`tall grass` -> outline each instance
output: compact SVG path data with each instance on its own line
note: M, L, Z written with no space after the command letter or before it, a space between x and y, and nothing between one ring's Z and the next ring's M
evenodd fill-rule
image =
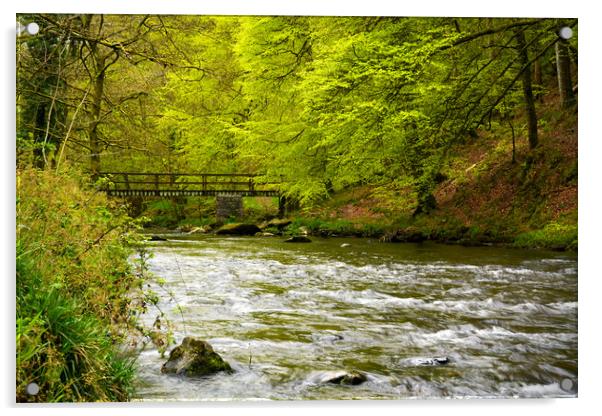
M114 204L74 173L58 175L48 172L29 169L18 171L16 289L16 398L18 402L111 401L125 401L131 396L134 373L134 357L122 350L126 327L133 325L132 319L134 306L129 295L134 288L141 287L142 282L132 271L128 259L130 252L128 243L134 242L138 225L125 214L125 208ZM34 395L27 394L27 386L35 382L41 389Z

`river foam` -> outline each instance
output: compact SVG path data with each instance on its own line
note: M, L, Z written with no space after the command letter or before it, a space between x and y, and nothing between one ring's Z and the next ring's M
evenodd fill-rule
M574 397L577 390L562 390L561 383L576 385L577 365L577 260L559 254L498 249L402 244L376 244L354 239L350 248L341 248L341 240L317 240L303 247L284 244L278 239L210 238L174 238L154 245L149 269L166 282L164 287L151 280L151 288L162 295L170 291L174 296L162 296L159 306L171 322L177 343L186 335L208 340L236 371L234 375L222 374L194 381L160 374L163 358L151 348L140 356L140 397L145 400L383 399L461 397ZM368 381L358 386L325 385L316 381L326 373L353 370L367 374ZM410 365L435 357L450 358L443 366ZM158 312L152 311L141 318L151 325Z

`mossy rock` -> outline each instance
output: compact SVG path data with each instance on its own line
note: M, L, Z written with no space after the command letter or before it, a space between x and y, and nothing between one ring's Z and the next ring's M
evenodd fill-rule
M291 243L307 243L312 242L312 240L305 236L293 236L286 240L284 240L284 242Z
M258 226L254 224L237 223L228 224L224 225L216 231L216 234L221 235L248 235L253 236L257 233L262 231Z
M397 230L393 235L389 236L388 241L393 242L404 242L417 243L422 242L426 240L426 236L422 232L422 231L415 227L412 226Z
M161 368L161 373L170 373L178 375L185 375L190 377L211 375L222 371L231 372L233 371L230 365L219 356L213 349L210 344L205 341L196 339L191 337L186 337L181 344L173 349L170 354L168 360Z
M366 375L360 372L356 371L337 371L335 372L327 373L322 376L321 382L326 383L341 385L358 385L363 383L368 380Z
M276 229L281 230L283 229L292 223L292 219L283 219L275 218L277 219L273 219L268 222L267 223L265 228L278 228Z

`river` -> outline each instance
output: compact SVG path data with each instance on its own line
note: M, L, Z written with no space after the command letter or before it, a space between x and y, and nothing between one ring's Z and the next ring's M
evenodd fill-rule
M205 339L236 371L197 379L160 374L161 365L167 360L151 347L140 354L137 395L138 400L239 400L372 399L502 397L575 397L577 393L577 258L575 254L487 247L468 247L433 244L387 244L367 239L314 238L312 243L284 243L280 237L265 238L168 235L169 241L150 243L151 287L162 296L159 305L173 324L177 344L187 335ZM320 382L328 373L339 370L356 370L368 375L364 384L348 386ZM424 358L449 357L447 365L424 365ZM142 318L151 324L157 314L151 311Z

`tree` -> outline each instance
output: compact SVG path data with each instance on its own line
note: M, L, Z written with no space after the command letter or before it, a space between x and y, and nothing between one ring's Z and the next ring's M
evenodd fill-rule
M37 126L27 120L42 120L41 113L47 113L47 126L58 125L60 129L45 128L50 138L43 143L53 143L52 150L61 152L70 147L77 159L81 159L83 149L87 153L90 171L95 175L101 170L101 155L108 149L130 149L135 146L136 140L144 139L145 133L138 128L134 137L124 137L122 129L113 129L114 124L123 127L122 118L130 101L138 100L140 104L140 111L134 118L130 113L126 124L130 126L144 119L145 105L144 99L156 85L156 79L162 79L163 73L157 73L157 69L165 66L161 50L163 42L150 42L151 35L160 29L160 25L147 16L61 15L38 14L27 17L40 23L40 34L27 42L29 48L18 51L23 70L19 71L18 90L22 97L18 103L18 110L24 122L19 127L40 131L40 121ZM37 56L44 56L42 71L36 68ZM47 87L57 79L50 95ZM32 108L37 108L37 118L32 118ZM52 42L49 49L49 39L56 39L56 47ZM33 96L27 83L35 87ZM69 114L61 108L72 109ZM50 105L46 105L44 99L50 100ZM39 43L41 52L35 48ZM50 79L47 74L55 74Z
M568 40L559 37L558 41L555 46L558 87L560 98L562 108L567 108L571 106L576 102L571 78L570 59L568 47Z
M528 129L528 134L529 148L534 149L538 143L538 136L537 117L532 89L531 70L527 46L524 33L522 30L517 30L516 34L518 53L520 57L522 76L522 81L524 98L527 117Z
M50 54L49 71L39 76L20 76L21 115L29 132L43 130L42 116L35 118L42 105L54 139L69 160L87 165L93 174L105 169L124 170L244 172L261 174L258 180L281 183L281 189L289 198L310 205L348 187L366 185L415 194L415 213L425 213L436 207L433 192L439 173L447 167L449 151L468 140L478 140L478 130L503 125L514 131L512 119L524 105L531 149L537 145L537 121L531 69L539 63L542 74L551 78L557 21L548 19L519 19L352 17L114 16L93 15L75 16L39 15L45 36L56 37L54 50L66 52ZM32 46L20 52L20 66L32 73L44 55ZM31 90L46 99L37 101ZM25 80L36 87L26 90Z
M17 136L22 148L30 149L33 153L33 165L42 168L54 162L53 153L59 147L66 128L66 121L71 104L65 98L67 86L67 73L74 60L73 47L69 38L64 34L57 34L47 31L47 25L40 21L41 29L37 36L17 37ZM18 18L25 23L35 20L35 15L23 15ZM62 21L70 21L70 16L60 15L56 17ZM19 155L21 159L26 155Z

